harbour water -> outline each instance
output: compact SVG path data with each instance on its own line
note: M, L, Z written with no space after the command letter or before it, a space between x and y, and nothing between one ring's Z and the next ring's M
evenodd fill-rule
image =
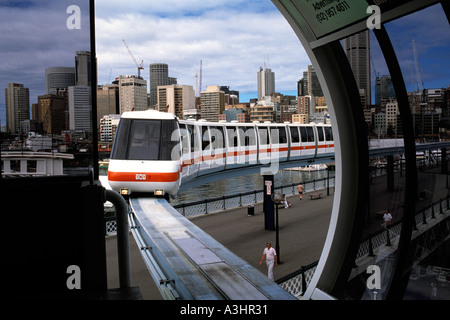
M189 189L183 192L178 193L175 198L170 200L172 205L183 204L208 199L248 192L263 189L263 176L259 174L251 174L253 175L248 175L225 179ZM314 171L280 170L279 173L274 176L275 187L298 184L308 181L322 179L327 177L327 170ZM334 171L329 171L330 177L334 176Z

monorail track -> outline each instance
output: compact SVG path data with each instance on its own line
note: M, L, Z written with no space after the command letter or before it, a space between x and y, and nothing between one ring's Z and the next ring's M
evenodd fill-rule
M295 298L252 266L234 254L183 216L162 198L130 198L131 213L130 222L132 233L141 250L142 257L148 268L164 299L205 300L295 300Z

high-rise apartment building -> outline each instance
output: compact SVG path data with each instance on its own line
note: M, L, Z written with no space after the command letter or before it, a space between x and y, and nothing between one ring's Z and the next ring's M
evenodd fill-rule
M371 81L370 54L370 35L368 30L351 36L345 39L344 44L346 54L351 66L358 88L365 93L365 100L367 104L371 104Z
M275 94L275 73L270 70L272 69L268 68L260 68L259 72L257 74L257 82L258 100L262 100L267 96L271 96L274 92Z
M75 86L75 68L71 67L50 67L45 70L46 94L57 94L60 89L66 89L70 86Z
M220 86L207 86L205 91L201 91L201 118L210 121L218 121L219 114L222 114L225 108L224 99L224 92L220 90Z
M104 115L100 120L99 132L100 136L100 141L103 142L113 142L120 118L120 115L116 114L111 114L109 115Z
M195 94L194 90L192 86L184 85L169 85L167 86L158 86L157 91L157 103L159 111L172 113L181 119L183 119L184 110L193 109L195 108Z
M20 123L25 120L30 120L30 110L29 89L25 88L23 84L13 83L8 83L5 92L6 118L6 122L7 130L12 133L19 133L20 127Z
M132 75L130 76L124 76L120 75L118 81L119 86L120 108L120 115L124 112L131 111L143 111L148 109L147 102L147 81L140 77Z

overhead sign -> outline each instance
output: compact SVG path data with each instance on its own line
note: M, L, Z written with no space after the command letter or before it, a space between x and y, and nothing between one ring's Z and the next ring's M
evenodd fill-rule
M369 4L364 0L289 0L298 10L313 31L317 38L336 31L340 29L362 20L367 19L370 15L367 11Z

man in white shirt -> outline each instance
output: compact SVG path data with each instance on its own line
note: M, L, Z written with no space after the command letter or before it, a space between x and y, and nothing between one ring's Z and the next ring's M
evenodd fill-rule
M392 216L390 212L388 211L390 210L385 210L385 212L383 216L383 219L384 221L382 225L385 229L386 228L391 224L392 220Z
M268 270L268 278L274 281L273 268L275 264L276 267L277 263L277 256L276 251L275 249L271 247L271 243L267 243L262 256L260 263L261 266L264 259L266 259L266 263Z

